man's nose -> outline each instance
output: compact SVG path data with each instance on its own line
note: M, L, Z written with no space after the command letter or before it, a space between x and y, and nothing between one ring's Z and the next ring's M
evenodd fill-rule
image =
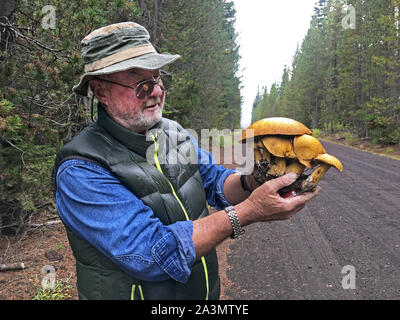
M161 87L159 83L156 83L154 86L153 90L150 96L162 97L161 96L163 95L164 91Z

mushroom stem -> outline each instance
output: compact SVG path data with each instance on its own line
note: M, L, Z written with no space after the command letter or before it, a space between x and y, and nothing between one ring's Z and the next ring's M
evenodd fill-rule
M259 150L257 149L255 149L254 152L254 157L256 162L259 163L261 161L262 157L262 156Z
M314 189L321 179L324 176L331 166L331 165L323 163L318 167L318 168L314 170L312 174L304 181L303 182L301 186L302 191L305 192L311 191Z
M278 158L276 157L274 162L275 162L271 167L267 174L274 177L278 177L284 174L285 172L286 166L286 162L284 158Z

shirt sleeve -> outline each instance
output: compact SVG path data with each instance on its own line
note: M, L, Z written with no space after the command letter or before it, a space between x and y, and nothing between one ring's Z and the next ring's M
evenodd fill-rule
M196 256L194 245L192 240L193 228L193 221L184 221L165 226L159 219L154 216L153 211L116 179L108 170L91 162L80 160L68 160L62 164L58 170L57 179L56 206L61 219L73 232L90 243L122 269L133 277L147 281L162 281L171 278L183 283L187 282Z

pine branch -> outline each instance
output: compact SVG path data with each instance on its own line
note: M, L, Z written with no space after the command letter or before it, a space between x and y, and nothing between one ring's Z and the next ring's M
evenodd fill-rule
M53 54L55 60L59 58L58 57L57 54L62 51L61 50L57 50L49 47L45 44L33 38L27 36L20 32L18 27L10 23L7 17L2 16L1 18L2 18L7 21L5 22L0 22L0 27L1 27L11 32L18 38L26 40L26 41L35 45Z

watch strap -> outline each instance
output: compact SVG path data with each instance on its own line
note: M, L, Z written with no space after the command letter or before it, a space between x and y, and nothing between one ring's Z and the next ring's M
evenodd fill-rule
M232 206L228 206L230 207L226 207L225 210L227 213L229 218L232 225L233 232L230 237L233 239L235 239L239 237L241 235L245 233L245 231L241 226L236 212L234 207Z

